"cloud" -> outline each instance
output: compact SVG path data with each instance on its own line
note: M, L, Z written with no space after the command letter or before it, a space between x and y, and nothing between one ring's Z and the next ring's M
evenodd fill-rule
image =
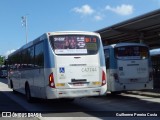
M7 58L9 54L13 53L15 50L13 49L14 50L9 50L4 54L6 58Z
M116 13L120 15L129 15L133 13L133 6L131 5L122 4L122 5L116 7L112 7L108 5L107 5L105 9L108 10L109 10Z
M94 18L96 21L99 21L103 19L103 17L99 15L95 15Z
M120 15L124 15L123 16L132 14L134 9L132 5L124 4L114 7L112 7L109 5L108 5L104 8L99 9L101 10L93 9L90 5L86 4L85 5L81 5L83 6L73 8L72 11L76 13L81 14L81 17L84 18L84 15L86 17L90 16L91 17L96 21L100 21L104 19L105 17L105 11L108 10Z
M74 12L79 13L83 15L90 15L94 13L94 9L92 9L89 5L85 4L87 5L84 5L80 7L75 7L73 10Z
M89 5L85 4L87 5L84 5L80 7L76 7L71 10L74 11L74 12L82 15L82 17L87 16L88 16L88 15L94 19L94 20L99 21L103 19L103 16L101 15Z

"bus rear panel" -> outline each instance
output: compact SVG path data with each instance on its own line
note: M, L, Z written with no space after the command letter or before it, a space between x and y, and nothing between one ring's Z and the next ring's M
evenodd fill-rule
M151 67L149 53L148 47L144 45L140 44L132 43L124 44L126 43L120 43L122 44L111 45L110 47L106 47L104 48L106 59L106 64L108 64L107 70L108 80L108 91L114 92L117 91L136 90L148 89L152 89L153 87L153 83Z
M56 35L50 36L50 43L52 47L53 53L55 57L55 64L56 62L54 73L53 71L54 80L54 84L53 88L57 88L54 96L61 98L68 97L76 97L93 96L102 95L105 93L105 89L106 79L104 76L106 75L105 70L101 64L100 61L100 56L101 56L99 52L101 48L101 44L100 40L97 36L91 35L76 35L70 34L72 35ZM53 87L48 87L47 89L48 93L47 94L49 98L53 97L52 91L56 90L51 88Z

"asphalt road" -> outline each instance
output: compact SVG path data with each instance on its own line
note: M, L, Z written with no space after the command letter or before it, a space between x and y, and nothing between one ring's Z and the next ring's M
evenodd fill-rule
M126 119L135 119L135 115L138 120L141 119L148 120L152 120L155 119L159 120L160 116L156 118L156 115L160 115L160 98L156 97L150 97L123 93L123 94L114 96L109 94L105 96L99 97L77 98L74 102L70 103L66 102L67 101L51 100L39 100L39 99L34 103L27 103L27 102L24 95L20 94L14 94L11 89L8 88L6 79L0 79L0 111L3 112L12 112L19 113L17 112L24 113L39 113L44 117L39 117L36 119L43 119L41 120L52 119L49 117L60 119L76 119L74 118L81 120L88 120L88 118L95 120L100 119L109 119L113 120Z

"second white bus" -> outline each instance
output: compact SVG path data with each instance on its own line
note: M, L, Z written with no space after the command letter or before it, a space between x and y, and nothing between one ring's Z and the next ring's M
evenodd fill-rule
M159 85L160 77L160 49L158 48L159 49L154 49L150 50L150 54L152 63L153 73L153 84L155 89L160 88L160 83Z
M122 91L133 90L151 89L153 88L152 69L151 63L150 60L149 49L146 45L138 43L120 43L112 45L104 46L105 59L106 63L107 75L107 80L108 84L107 89L112 93L121 93Z
M52 32L46 33L36 39L25 45L13 53L8 56L9 65L10 71L9 69L8 83L9 87L13 88L13 91L17 91L26 95L27 100L30 102L32 99L34 97L46 99L71 98L91 96L95 96L104 95L107 89L106 78L106 69L105 64L104 53L102 44L100 36L98 33L88 32L71 31L65 32Z

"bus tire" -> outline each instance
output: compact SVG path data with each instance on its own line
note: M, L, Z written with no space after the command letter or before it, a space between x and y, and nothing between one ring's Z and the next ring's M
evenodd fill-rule
M121 94L121 91L114 91L116 92L111 92L112 95L117 95Z
M12 90L13 88L13 84L11 79L10 81L10 86Z
M61 98L60 101L66 103L66 102L69 103L73 102L75 99L73 98Z
M26 83L25 88L25 94L27 101L27 102L32 103L33 102L33 98L31 97L30 88L28 84L29 83Z

